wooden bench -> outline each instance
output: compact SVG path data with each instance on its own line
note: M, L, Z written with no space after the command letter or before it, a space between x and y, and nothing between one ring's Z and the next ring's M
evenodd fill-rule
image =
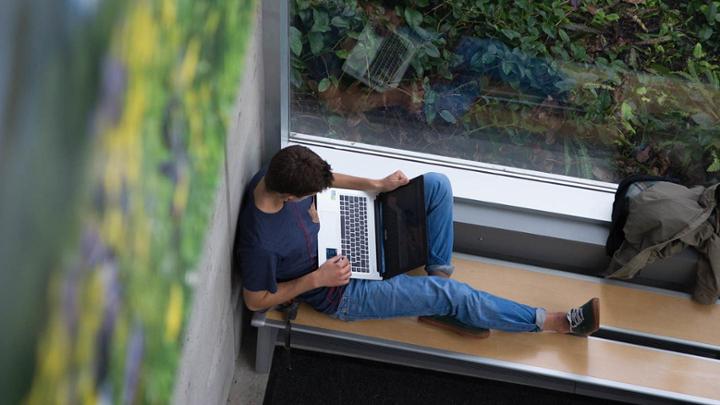
M537 334L492 332L490 338L482 340L470 339L419 322L414 318L351 322L337 321L306 306L300 309L293 325L292 346L506 381L527 384L581 394L636 402L683 401L702 403L720 403L720 305L703 306L692 302L687 295L601 279L523 266L500 265L494 261L455 255L455 278L491 293L550 310L563 310L582 303L589 297L596 296L601 298L601 337L582 338L552 333ZM252 324L259 327L257 370L268 372L274 347L284 339L278 332L285 327L283 314L271 310L266 314L256 314Z

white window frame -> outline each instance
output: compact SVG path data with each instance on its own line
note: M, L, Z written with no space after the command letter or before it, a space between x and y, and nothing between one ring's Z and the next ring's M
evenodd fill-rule
M494 206L508 207L522 210L595 222L609 222L616 185L589 181L583 184L565 176L548 176L542 173L536 173L498 166L489 169L482 164L442 156L404 151L397 149L330 139L322 137L293 133L283 145L301 144L309 147L330 163L334 171L363 177L380 178L400 169L412 178L426 172L439 172L448 176L451 181L455 197Z

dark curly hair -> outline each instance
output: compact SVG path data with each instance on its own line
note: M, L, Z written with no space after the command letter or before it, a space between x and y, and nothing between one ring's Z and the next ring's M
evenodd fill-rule
M268 190L279 193L286 193L297 197L301 197L317 193L331 186L333 181L333 176L330 165L307 147L296 145L285 148L276 153L271 160L265 178L265 184Z

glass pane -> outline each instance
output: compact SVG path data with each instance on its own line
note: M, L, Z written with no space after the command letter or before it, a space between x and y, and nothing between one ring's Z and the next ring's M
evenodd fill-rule
M690 185L720 180L720 2L652 0L569 0L487 0L419 1L291 0L290 35L291 131L587 179L615 182L630 174L642 173L675 177Z

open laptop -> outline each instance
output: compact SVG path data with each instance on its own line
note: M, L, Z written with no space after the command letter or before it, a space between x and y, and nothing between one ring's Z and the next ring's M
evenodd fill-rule
M338 255L347 256L351 264L352 278L379 280L386 279L426 264L427 260L426 215L424 200L424 184L422 175L411 180L408 184L390 192L376 195L361 191L331 188L317 195L317 209L321 224L318 236L318 259L320 263Z
M398 86L418 48L418 44L408 35L399 30L391 30L384 34L379 34L372 25L368 24L358 37L356 44L347 57L341 69L347 74L357 79L379 92L383 92Z

